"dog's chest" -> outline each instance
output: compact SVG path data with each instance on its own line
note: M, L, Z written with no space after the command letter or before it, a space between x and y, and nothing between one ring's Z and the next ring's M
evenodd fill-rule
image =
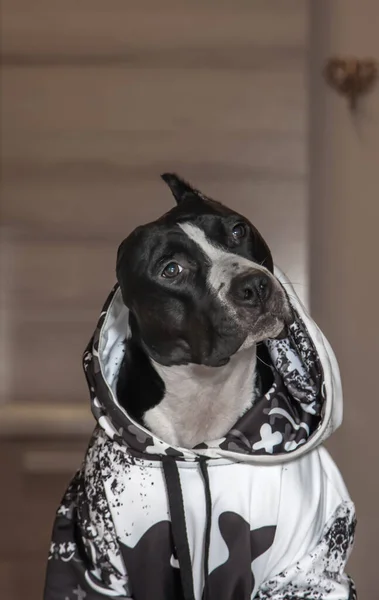
M147 426L163 440L173 445L184 447L193 447L205 441L218 439L224 436L238 419L252 404L254 400L255 368L255 352L250 352L231 361L222 371L217 372L213 369L195 366L185 367L173 367L169 369L155 365L158 371L165 382L166 392L162 401L155 407L145 413L144 420Z

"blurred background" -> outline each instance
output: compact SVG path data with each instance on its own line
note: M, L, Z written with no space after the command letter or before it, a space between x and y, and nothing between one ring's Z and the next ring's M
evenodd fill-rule
M93 425L80 355L92 334L101 306L114 282L116 246L136 225L154 219L173 205L172 197L158 175L165 170L176 171L202 190L248 216L266 237L277 263L284 269L332 343L340 363L345 391L345 422L328 445L343 474L357 508L359 524L355 551L348 565L362 600L379 598L377 578L378 510L378 400L376 376L379 352L378 301L379 285L378 264L379 85L351 112L346 100L328 87L321 73L326 59L335 55L379 58L379 3L375 0L230 0L182 2L178 0L1 0L1 155L0 294L0 600L40 600L54 512L70 477L80 464Z

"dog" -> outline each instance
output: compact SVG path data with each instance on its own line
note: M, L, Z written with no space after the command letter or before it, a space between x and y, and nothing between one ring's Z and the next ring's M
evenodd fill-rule
M57 511L49 555L44 600L119 598L123 600L284 600L291 598L356 600L354 583L344 570L353 545L355 526L355 509L339 471L322 444L342 422L342 393L337 360L325 337L299 301L292 285L275 264L267 243L249 220L207 196L173 173L161 176L175 197L177 205L154 222L138 227L119 245L116 264L117 283L107 298L82 360L96 424L83 464L70 484Z
M162 177L172 191L178 205L153 223L138 228L119 246L117 262L117 275L125 304L130 310L130 336L126 341L126 352L120 371L117 392L120 402L134 419L144 424L158 436L172 444L190 448L209 439L221 438L254 402L256 353L257 344L263 340L278 337L293 317L285 291L273 274L273 260L268 246L259 232L245 217L208 198L175 175L166 173Z

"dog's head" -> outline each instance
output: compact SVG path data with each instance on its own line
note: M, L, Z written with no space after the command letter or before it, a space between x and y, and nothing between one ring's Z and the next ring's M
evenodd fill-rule
M273 261L269 248L255 227L245 218L219 203L208 198L175 175L166 173L162 177L171 189L177 202L175 207L156 221L137 228L120 245L117 258L117 276L125 304L130 310L130 322L132 335L137 337L152 359L163 365L175 365L193 363L216 367L223 365L238 351L264 339L277 337L291 317L290 307L284 290L273 274Z

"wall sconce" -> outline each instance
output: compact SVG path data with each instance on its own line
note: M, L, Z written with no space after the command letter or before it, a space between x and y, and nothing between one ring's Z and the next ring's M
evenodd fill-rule
M347 97L351 110L355 110L357 105L357 100L359 96L364 94L371 90L378 77L379 68L378 62L372 59L340 58L336 57L327 60L324 70L324 76L328 84L339 93Z

